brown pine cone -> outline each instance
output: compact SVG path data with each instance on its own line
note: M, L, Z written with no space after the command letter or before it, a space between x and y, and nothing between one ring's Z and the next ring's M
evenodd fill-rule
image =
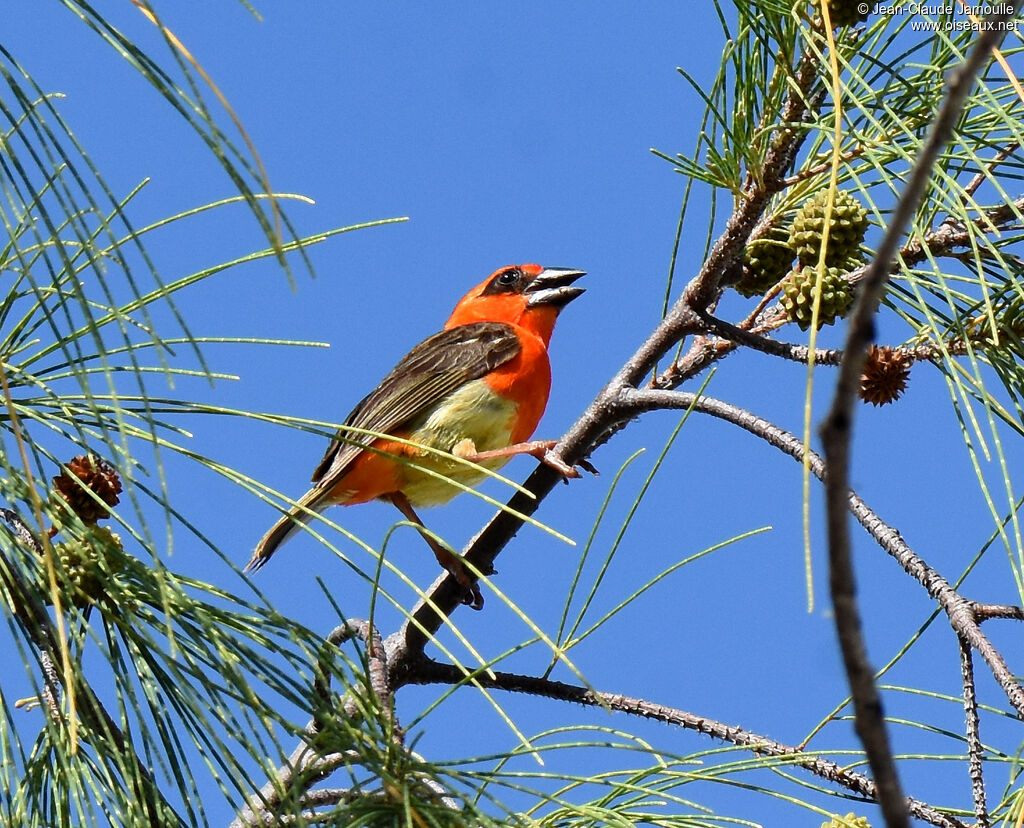
M907 387L911 362L900 350L889 346L872 346L869 351L861 379L860 396L863 401L879 406L894 402L900 397Z
M92 455L81 455L73 458L59 476L53 477L54 488L85 524L95 524L98 520L108 516L109 512L104 506L112 507L118 504L122 485L116 470L104 460ZM93 493L95 497L90 496L89 492Z

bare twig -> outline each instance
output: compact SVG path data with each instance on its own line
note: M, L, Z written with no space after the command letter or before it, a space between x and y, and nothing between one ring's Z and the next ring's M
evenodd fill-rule
M300 807L311 810L319 807L332 806L345 802L353 796L354 792L349 788L321 788L305 793L300 800Z
M360 757L353 752L346 753L320 754L311 747L308 740L316 735L308 730L305 738L293 751L288 760L260 790L257 794L251 797L236 817L230 824L228 828L249 828L260 825L277 825L282 818L275 813L287 796L306 793L315 783L327 778L337 769L351 762L358 762Z
M60 679L57 668L49 651L44 650L39 653L40 663L44 677L43 694L43 701L50 715L55 718L60 718Z
M965 188L965 195L972 196L986 179L990 176L996 167L1020 147L1020 141L1012 141L1002 148L985 167L983 171L978 172Z
M806 345L781 342L749 331L708 314L698 313L710 333L739 345L743 345L767 354L798 362L806 363L811 350ZM843 353L835 349L815 349L814 364L838 365Z
M983 30L966 61L952 72L947 93L891 218L890 223L862 283L849 325L833 403L821 429L828 470L825 483L831 594L838 636L853 700L857 733L865 749L880 792L879 801L889 828L906 828L909 823L873 672L868 660L856 598L848 518L849 498L849 469L853 414L868 347L875 336L874 318L888 279L888 264L894 257L902 237L928 185L934 164L951 136L977 76L1006 32ZM1016 12L1016 3L1010 2L989 18L997 23L1009 20Z
M972 612L977 621L980 622L990 619L1001 619L1024 620L1024 607L1005 605L979 604L981 603L971 602L971 606Z
M499 672L474 674L472 681L486 687L534 695L608 709L655 720L687 729L751 750L755 754L792 759L793 763L824 779L870 799L877 799L877 787L870 778L822 757L806 754L800 749L738 727L700 716L675 708L624 695L602 692L541 677ZM439 663L422 656L410 662L408 676L410 683L426 684L431 683L458 684L467 681L465 671L453 665ZM906 806L915 817L944 828L967 828L962 822L918 800L907 798Z
M961 636L958 637L963 685L963 692L966 726L965 732L968 748L968 767L974 803L977 828L988 828L989 822L983 768L984 747L980 738L980 724L978 711L971 644Z
M807 179L829 172L833 165L833 161L830 159L819 164L802 170L787 178L782 182L783 188L787 188ZM861 156L867 151L868 147L864 145L858 145L840 155L840 160L847 163Z
M781 342L747 330L710 315L699 314L710 332L733 343L745 346L764 353L800 363L807 363L811 350L807 345ZM935 344L925 344L916 346L897 346L893 349L910 362L935 360L941 357L943 351ZM814 349L814 365L838 366L843 358L843 351L839 349Z
M330 698L330 665L334 660L331 650L352 639L362 640L367 646L367 674L371 690L380 703L385 716L393 717L392 695L387 680L387 666L386 655L379 632L367 620L355 619L345 622L334 629L325 640L326 645L320 657L316 677L314 681L314 695L327 709ZM350 698L344 702L345 712L351 716L356 714L355 700ZM318 729L324 724L315 718L313 725L314 729Z

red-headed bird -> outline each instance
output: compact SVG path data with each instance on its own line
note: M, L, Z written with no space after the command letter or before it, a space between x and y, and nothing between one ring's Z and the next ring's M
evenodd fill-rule
M418 344L349 415L312 476L314 486L269 531L258 544L247 568L253 570L265 564L281 543L328 506L357 504L376 499L390 500L408 520L423 526L413 507L445 503L461 491L446 480L450 479L472 487L486 475L450 455L496 470L516 454L530 454L574 478L578 473L548 453L556 441L529 441L546 407L552 380L547 350L558 313L585 290L572 285L584 271L527 264L499 269L461 299L441 331ZM424 533L439 562L473 594L467 601L481 607L482 597L458 558ZM347 431L346 426L394 436L409 444ZM441 454L419 450L418 445L440 450Z

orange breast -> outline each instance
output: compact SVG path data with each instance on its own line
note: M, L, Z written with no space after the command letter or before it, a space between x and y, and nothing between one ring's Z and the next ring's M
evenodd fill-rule
M520 334L521 351L516 357L490 373L484 380L493 390L504 398L513 401L518 409L511 430L509 444L524 442L530 439L537 427L546 407L551 387L551 373L546 346L539 338L523 330Z

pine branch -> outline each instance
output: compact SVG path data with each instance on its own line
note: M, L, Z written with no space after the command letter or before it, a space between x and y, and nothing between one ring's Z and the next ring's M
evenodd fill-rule
M828 473L824 478L830 570L830 590L843 660L851 688L855 714L855 727L879 786L879 799L888 828L909 828L909 821L891 748L882 707L868 658L856 598L850 534L848 525L850 456L854 410L867 353L875 333L875 318L888 278L887 265L894 257L902 237L923 196L940 153L950 139L977 76L1005 35L1003 31L982 31L965 63L953 70L945 98L894 211L873 262L867 270L848 325L844 357L841 363L833 404L821 428ZM1017 3L1010 2L986 19L999 24L1015 16Z
M745 346L764 353L800 363L806 364L811 354L811 350L807 345L782 342L747 330L710 315L701 314L709 332L732 343ZM933 361L942 357L943 351L939 346L931 344L893 348L897 353L912 362L923 361ZM814 365L839 366L844 352L840 349L814 349ZM947 352L954 349L947 345Z
M957 635L965 637L984 659L1019 716L1024 719L1024 690L1008 667L1001 654L982 631L974 610L977 605L965 598L908 546L897 529L887 524L852 490L847 491L847 507L862 526L881 547L941 605ZM748 411L720 400L687 392L644 389L631 391L618 403L623 416L636 416L649 411L665 409L690 409L713 416L738 426L784 452L800 463L804 462L804 442L795 435ZM825 476L825 462L812 450L808 456L810 471L821 481ZM988 617L1024 617L1024 612L1014 607L997 607L999 614Z
M360 640L367 645L367 674L370 688L385 714L393 722L393 697L387 682L387 658L379 632L366 621L361 619L354 619L345 622L337 627L326 637L324 649L319 659L313 689L314 696L325 710L330 704L330 664L333 660L332 654L335 648L352 639ZM344 706L347 715L356 715L354 699L348 698ZM311 726L315 733L319 731L323 723L315 718Z
M1015 606L982 604L971 601L971 607L972 613L978 622L995 618L1019 620L1024 620L1024 607Z
M307 726L301 743L258 793L250 798L229 828L234 828L277 823L279 816L276 812L285 800L304 802L315 795L310 790L316 783L327 778L337 769L352 760L359 761L358 755L351 753L321 753L311 744L326 727L325 714L355 719L360 711L355 699L349 694L342 702L340 711L333 711L330 690L331 663L334 651L342 644L355 638L367 645L367 674L370 692L374 695L395 734L399 734L393 711L393 693L387 682L386 652L379 634L366 620L354 619L340 624L327 637L318 662L312 690L314 701L314 718Z
M327 778L342 766L359 763L360 757L355 751L323 754L315 750L309 743L316 733L307 728L306 738L295 748L288 760L260 790L256 795L252 796L234 820L230 823L229 828L250 828L261 825L276 825L283 819L276 812L287 798L305 796L316 783Z
M971 645L962 637L958 636L957 640L959 645L966 727L965 733L968 746L968 766L974 803L977 828L988 828L989 821L983 769L984 747L980 738L980 728Z
M709 332L708 307L720 289L724 276L739 258L750 232L761 218L772 194L786 185L784 175L804 140L803 132L791 127L780 128L765 160L761 184L752 183L702 267L662 322L609 382L563 437L554 452L570 465L581 461L625 424L616 406L618 396L639 384L646 373L685 337ZM390 669L400 674L405 653L417 653L460 605L463 589L451 578L443 574L427 589L427 597L415 606L403 628L388 639ZM484 572L490 571L498 555L522 525L521 519L502 510L467 544L463 555L472 568ZM733 341L698 337L683 362L672 366L652 382L655 388L673 388L702 371L735 348ZM792 89L780 119L786 124L799 123L820 101L820 95L811 92L818 68L810 49L800 58ZM924 244L913 242L891 258L891 267L898 269L900 258L909 266L931 255L942 255L970 243L970 234L964 229L945 224L926 237ZM517 493L506 503L509 509L530 516L562 478L546 465L540 465L523 483L529 494ZM792 358L805 354L801 346L771 345L772 340L744 338L743 344ZM1007 220L994 212L978 220L979 227L991 228L998 220ZM934 358L919 349L914 349L915 358ZM857 271L850 278L861 278Z
M754 754L792 759L794 763L817 776L872 800L877 800L877 786L871 778L843 767L825 758L807 755L800 749L735 726L635 697L598 691L549 679L497 671L476 673L470 681L485 687L538 696L621 712L688 729L751 750ZM453 665L440 663L422 656L409 664L408 681L417 684L462 684L468 680L463 670ZM908 811L917 818L944 828L967 828L964 823L920 801L907 797L906 804Z
M92 734L109 740L109 749L99 744L93 745L100 756L118 756L124 764L118 768L152 825L165 825L170 820L185 824L163 797L151 773L135 751L134 747L79 672L69 675L55 666L61 663L59 639L46 609L35 592L22 580L19 568L0 544L0 584L9 597L23 629L40 655L40 667L44 676L44 691L48 712L60 713L57 703L60 687L74 696L76 703L74 711ZM0 516L13 530L13 535L31 555L42 556L44 547L17 513L0 507Z

